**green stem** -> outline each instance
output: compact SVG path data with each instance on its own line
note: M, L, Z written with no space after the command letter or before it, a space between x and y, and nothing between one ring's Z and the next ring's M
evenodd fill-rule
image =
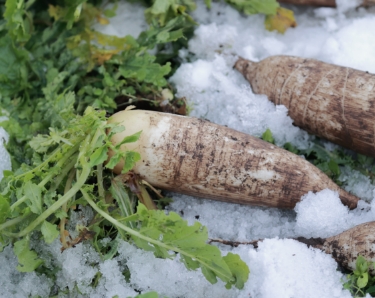
M60 237L62 244L64 248L68 248L68 245L66 241L65 233L65 229L66 217L62 217L64 218L61 218L59 226L60 230ZM75 169L71 169L71 171L67 179L66 184L64 190L64 194L66 194L71 188L75 174ZM65 212L67 212L67 203L69 202L65 202L62 206L62 210Z
M6 223L0 224L0 231L1 231L7 228L17 224L21 222L26 219L32 215L34 214L30 212L18 217L14 218L5 222Z
M188 253L174 246L169 245L154 239L146 236L122 224L115 219L97 206L94 201L90 198L89 194L83 189L81 189L81 193L82 193L85 199L95 211L117 227L123 230L127 233L131 235L146 241L153 244L164 248L168 250L174 251L193 259L196 259L196 256ZM217 272L217 268L211 264L205 262L201 260L196 260L202 263L206 267L210 269L214 272ZM233 280L233 275L229 275L224 277L228 280Z
M44 161L36 167L31 170L21 174L14 177L15 179L19 179L24 176L30 173L32 173L38 170L43 168L46 165L52 160L54 159L59 152L63 151L65 146L70 146L66 144L65 144L60 147L56 148L45 161ZM83 138L82 137L73 142L77 145L72 146L64 155L64 159L62 164L66 163L64 162L75 153L79 147L81 142L82 142ZM61 164L61 159L57 164Z
M104 202L105 196L105 192L103 184L103 166L104 165L101 164L97 165L97 175L98 191L99 195L103 200Z
M72 158L70 162L64 168L58 177L55 177L55 181L56 185L55 189L56 189L58 185L64 177L71 169L75 164L77 160L75 159L77 158ZM25 202L27 200L27 196L25 195L24 195L11 206L11 210L13 210L18 206ZM40 187L44 187L54 176L54 174L52 173L45 177L38 185ZM60 163L59 163L54 166L59 167L60 167ZM67 158L64 158L64 164ZM54 191L54 188L50 190Z
M18 233L13 235L15 236L13 237L22 237L26 235L32 231L47 218L55 212L64 204L77 193L84 184L86 181L90 173L91 169L89 166L84 166L82 170L82 172L79 178L73 187L64 195L57 201L53 204L45 211L39 216L27 227Z

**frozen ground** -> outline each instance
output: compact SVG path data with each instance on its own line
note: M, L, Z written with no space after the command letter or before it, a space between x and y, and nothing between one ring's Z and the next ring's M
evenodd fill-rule
M350 293L342 289L342 274L336 270L336 263L330 256L295 241L281 238L300 236L311 237L325 237L334 235L362 222L375 220L374 189L367 177L344 168L341 179L346 183L345 188L364 199L356 210L350 211L341 204L335 191L325 190L317 194L307 193L293 211L281 211L276 209L253 207L223 203L173 194L174 201L168 209L181 213L190 222L198 220L207 226L211 237L229 240L246 241L262 238L270 238L260 244L257 250L248 246L230 247L220 246L223 252L230 251L240 254L250 267L251 275L243 290L226 290L222 283L211 286L199 272L187 271L178 260L161 260L126 243L121 243L120 255L111 261L102 262L88 244L82 244L61 254L57 242L47 247L40 247L35 243L36 249L42 250L46 261L61 268L57 281L58 285L67 287L78 296L77 285L80 292L89 297L133 296L137 294L133 289L148 291L154 290L169 297L255 297L259 298L320 297L351 297ZM259 137L267 128L271 129L278 145L290 142L302 148L309 146L309 136L303 131L293 126L284 106L275 106L264 96L253 94L247 82L232 67L238 55L257 61L272 55L283 54L314 58L375 73L375 10L356 9L351 8L357 1L340 1L339 9L324 8L304 9L294 7L298 26L282 35L264 30L262 16L242 17L238 12L226 5L213 2L211 11L205 8L202 0L193 16L202 25L198 27L188 49L181 51L180 55L185 61L171 80L177 87L179 96L185 96L194 109L191 114ZM49 278L34 273L22 274L15 270L15 259L10 248L0 254L0 285L2 297L25 297L29 295L40 295L44 297L51 282ZM139 22L142 7L125 4L118 9L120 13L105 30L109 33L123 35L140 32L144 27L144 22ZM103 275L96 290L86 286L99 270ZM125 282L121 272L125 261L131 272L130 285ZM0 165L10 166L5 162L7 158L0 147Z

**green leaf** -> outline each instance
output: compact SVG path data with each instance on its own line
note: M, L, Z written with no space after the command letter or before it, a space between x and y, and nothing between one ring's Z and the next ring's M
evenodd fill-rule
M339 176L341 172L340 173L340 169L338 165L335 161L331 159L328 164L328 166L331 171L334 175Z
M101 164L107 160L108 158L108 148L107 146L103 146L98 148L94 151L94 152L90 157L90 164L89 162L90 167L92 167Z
M134 167L136 162L142 159L139 153L137 152L131 151L127 151L125 156L124 159L124 166L122 170L122 174L124 174L131 170Z
M250 272L250 271L246 263L240 259L239 255L230 253L229 253L224 257L223 258L224 260L227 264L232 273L235 278L235 286L239 289L243 289L245 283L248 279ZM225 286L229 289L231 288L231 284L229 283Z
M116 134L121 132L125 130L125 127L122 125L110 124L106 126L111 129L110 130L110 131L108 135L109 137L110 138Z
M225 0L225 1L233 6L240 11L248 15L255 14L259 14L257 13L268 15L272 15L276 14L277 8L279 7L279 3L275 0Z
M7 27L9 33L15 41L22 42L27 42L31 36L31 32L33 28L31 17L31 14L26 11L25 6L25 1L7 0L5 4L6 8L4 15L4 17L7 21Z
M157 20L161 26L164 26L169 20L174 18L180 15L184 15L188 19L192 21L191 17L185 11L192 11L196 9L196 5L194 1L190 0L155 0L150 8L146 9L145 12L146 19L150 24L153 20Z
M299 152L299 151L295 146L288 142L284 144L284 149L285 149L293 153L298 154Z
M139 36L137 40L140 45L149 49L153 49L156 45L164 43L174 42L184 37L184 32L188 30L193 26L190 22L188 25L188 20L182 16L177 17L172 19L164 26L155 26L155 24L151 24L149 29L147 31L143 31Z
M43 210L42 209L42 197L41 195L42 191L40 187L30 181L29 181L25 183L24 190L24 196L26 196L28 200L26 201L32 212L36 214L41 214Z
M374 285L370 287L366 290L366 293L372 294L370 293L375 293L375 285Z
M48 222L49 221L44 221L41 227L41 231L44 238L45 242L49 244L53 242L59 235L59 231L57 230L57 226Z
M10 215L10 205L8 201L4 196L0 195L0 224L5 222L8 216L9 217Z
M157 63L154 63L156 57L146 53L141 56L136 57L132 56L127 58L120 67L119 70L122 76L126 79L134 79L141 82L151 83L156 86L161 87L165 86L168 83L164 77L171 71L170 62L163 66Z
M359 288L363 288L367 285L368 281L368 273L366 272L367 273L363 273L358 277L357 281L357 285Z
M271 133L270 129L267 129L262 135L262 137L261 137L263 140L273 144L275 143L275 141L273 137L272 132Z
M112 169L122 160L123 156L121 153L122 152L118 152L116 153L111 157L109 161L105 166L106 168L111 169Z
M148 292L143 294L140 294L134 297L135 298L158 298L159 296L157 292L153 291L152 292Z
M115 200L116 200L121 212L122 217L127 217L133 214L134 214L134 203L135 199L131 198L130 192L126 190L124 184L121 180L122 179L116 179L116 178L111 180L111 186L109 190ZM136 226L131 222L129 222L129 225L134 228Z
M21 272L31 272L33 271L43 263L43 260L39 259L36 252L29 249L29 241L27 238L23 238L23 239L18 241L14 243L14 247L13 250L18 259L18 263L17 270Z
M28 54L25 50L17 49L13 46L13 43L9 36L0 37L0 93L3 96L13 96L18 92L24 89L28 86L27 76L28 72L27 66L26 64L28 60Z
M132 135L124 137L124 138L121 142L116 145L116 148L120 148L121 146L122 145L128 143L132 143L138 141L142 132L143 131L138 131L140 132L135 133Z
M141 223L141 227L139 233L153 239L152 245L145 240L132 235L135 244L143 249L151 251L158 257L168 258L173 257L168 251L179 252L183 262L188 269L194 270L200 267L207 280L212 283L216 283L218 278L231 285L235 285L241 286L241 280L245 278L246 273L234 272L240 277L237 285L236 280L227 263L221 255L220 250L215 246L210 245L206 243L208 236L207 229L197 222L190 226L176 213L170 212L167 216L164 212L157 210L148 210L144 205L139 204L137 210L137 214ZM236 257L229 256L227 259L229 263L237 261Z

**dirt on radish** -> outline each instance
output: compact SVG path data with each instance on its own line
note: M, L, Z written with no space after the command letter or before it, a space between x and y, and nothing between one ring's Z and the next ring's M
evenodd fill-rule
M252 136L200 119L149 111L133 110L119 112L112 116L110 121L124 125L126 130L115 135L112 140L115 145L127 135L142 131L140 139L131 145L127 145L127 150L135 150L141 154L142 158L135 166L134 171L150 184L159 188L195 196L215 199L229 202L292 209L305 193L309 191L315 192L328 188L338 191L342 202L350 208L356 208L358 198L341 189L321 171L304 159L290 152ZM120 173L123 167L123 161L114 168L114 173Z
M235 68L241 72L250 83L254 92L267 95L270 100L278 105L286 105L290 117L294 120L294 124L304 129L310 133L327 139L332 142L353 150L364 155L375 156L375 127L374 123L375 107L375 75L366 72L322 62L317 60L288 56L272 56L257 63L240 58L235 64Z

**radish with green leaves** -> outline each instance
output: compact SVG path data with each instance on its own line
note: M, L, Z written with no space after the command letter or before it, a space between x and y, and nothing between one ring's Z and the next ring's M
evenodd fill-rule
M200 119L149 111L135 110L126 110L114 114L110 119L110 123L117 123L123 125L127 130L115 134L111 140L116 147L126 135L132 135L142 130L138 141L123 145L124 150L140 152L141 159L135 163L133 170L154 187L195 196L236 203L292 209L305 193L312 191L316 192L328 188L339 192L342 202L350 208L356 208L358 198L341 189L329 178L317 168L299 156L252 136ZM113 171L119 174L124 167L128 168L127 164L133 161L131 157L124 162L121 156L110 151L111 161L111 166L118 162Z
M153 252L157 258L172 258L178 255L187 268L191 270L201 268L203 274L210 283L216 283L218 278L222 280L227 288L235 287L243 288L249 274L249 269L238 255L230 253L223 257L218 247L207 244L208 236L207 228L196 222L191 226L176 213L159 210L140 204L136 207L135 196L131 188L123 185L123 175L114 178L110 169L118 163L110 160L103 166L108 157L108 150L112 151L115 158L125 159L127 163L123 170L131 176L129 171L140 157L139 152L120 149L123 144L128 145L137 141L140 135L139 131L131 135L127 134L117 145L112 144L111 139L114 134L124 131L125 127L112 123L108 123L104 111L98 111L88 106L83 116L72 114L72 119L62 130L54 129L48 134L34 136L29 144L39 158L39 163L31 166L25 164L16 172L7 171L1 181L0 206L0 249L13 243L13 249L18 261L17 270L24 272L30 272L43 265L43 261L30 247L31 233L46 243L51 243L60 236L62 251L72 247L85 240L90 240L96 248L101 248L99 243L105 236L128 241L145 250ZM80 233L73 240L65 224L78 205L90 206L95 214L92 220L85 225L76 226ZM117 240L113 240L114 250L110 253L105 256L112 258L117 248ZM138 189L143 187L135 177L133 181ZM146 194L135 194L141 196Z

